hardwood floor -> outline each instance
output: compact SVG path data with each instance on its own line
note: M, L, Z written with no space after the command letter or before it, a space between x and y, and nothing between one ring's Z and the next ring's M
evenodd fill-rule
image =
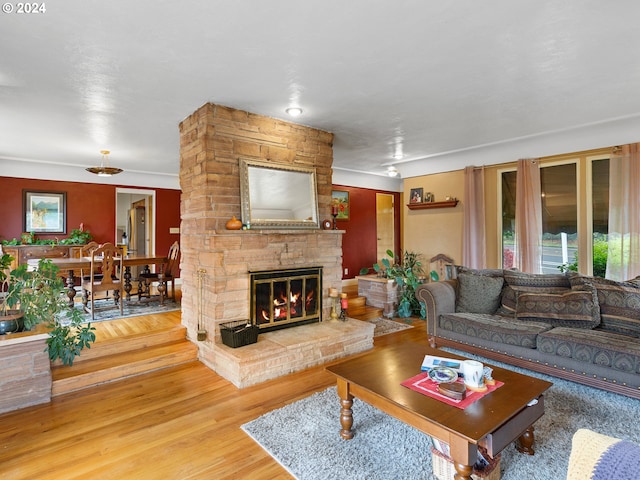
M287 479L292 478L280 465L240 429L241 425L267 412L334 385L334 377L320 366L240 390L197 361L187 364L55 397L51 403L0 415L0 478L5 479L190 479L246 479L258 480ZM179 322L179 311L137 318L137 322L118 324L111 321L99 326L98 335L121 335L125 329L138 329L145 322ZM376 338L373 348L380 349L388 345L407 341L426 342L425 321L413 320L414 328ZM339 406L336 402L336 436L339 430ZM294 442L296 432L291 432L291 437ZM323 452L308 452L319 456Z

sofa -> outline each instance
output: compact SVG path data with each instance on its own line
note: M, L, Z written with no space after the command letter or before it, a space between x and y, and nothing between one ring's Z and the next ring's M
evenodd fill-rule
M621 282L569 272L565 274L532 274L511 270L493 269L477 270L458 268L457 278L441 282L426 283L417 287L415 295L426 307L427 334L433 347L450 347L532 370L640 399L640 277L629 281Z

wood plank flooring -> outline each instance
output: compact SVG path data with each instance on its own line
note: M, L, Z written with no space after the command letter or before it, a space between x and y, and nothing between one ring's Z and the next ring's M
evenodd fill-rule
M269 411L300 399L335 384L334 377L320 366L240 390L199 362L191 363L121 381L55 397L51 403L0 415L0 479L181 479L249 479L256 480L289 479L289 474L240 429L241 425ZM174 324L179 321L179 311L137 318L135 322L111 322L98 330L99 336L120 335L125 331L145 328L143 322ZM400 342L413 341L427 344L424 321L414 320L415 328L376 338L373 347L377 349ZM336 403L336 436L339 430L339 405ZM296 432L291 432L291 439L295 441ZM321 456L324 452L309 452Z

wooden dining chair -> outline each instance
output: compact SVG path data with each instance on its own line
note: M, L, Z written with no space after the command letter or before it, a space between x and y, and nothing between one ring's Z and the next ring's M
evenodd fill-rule
M91 241L82 247L80 255L82 257L90 257L92 251L99 247L99 244L95 241ZM84 269L80 269L81 281L81 285L85 281L89 280L89 271L85 271Z
M139 275L140 283L144 283L142 295L150 297L151 284L157 283L161 303L163 303L165 296L175 301L175 281L178 271L180 256L180 246L177 240L170 247L167 257L167 263L160 267L161 272L144 272ZM171 282L171 296L168 295L168 283Z
M123 282L121 277L123 273L123 259L121 249L110 243L106 243L99 246L91 251L91 264L88 279L82 281L83 297L83 305L85 311L91 313L92 320L95 319L96 306L95 306L96 294L103 293L113 292L114 307L119 307L121 316L123 313Z

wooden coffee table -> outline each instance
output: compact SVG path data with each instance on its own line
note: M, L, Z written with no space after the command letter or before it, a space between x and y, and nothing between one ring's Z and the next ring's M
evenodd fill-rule
M533 455L533 423L544 414L543 394L553 383L492 366L494 379L504 382L503 386L483 397L463 410L402 386L402 382L420 373L421 364L426 354L462 359L462 357L431 348L424 344L407 342L402 344L379 350L329 366L327 370L336 375L341 407L340 411L341 437L347 440L353 438L353 398L357 397L382 411L427 434L449 444L457 479L471 479L472 468L477 459L477 449L479 445L485 447L490 455L494 456L515 440L519 451Z

